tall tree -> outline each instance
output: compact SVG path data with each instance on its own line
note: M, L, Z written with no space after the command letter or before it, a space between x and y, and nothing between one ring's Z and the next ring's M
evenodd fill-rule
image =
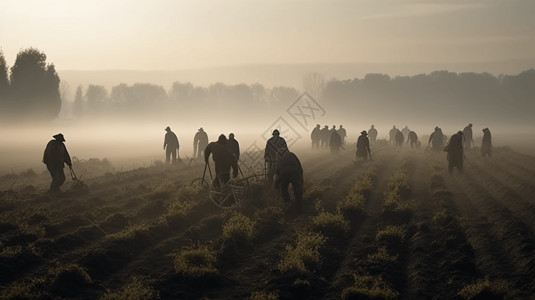
M2 51L0 51L0 108L2 112L6 112L8 108L9 102L9 90L10 88L8 74L8 68Z
M60 79L53 64L46 64L46 54L34 48L19 51L15 63L11 68L10 81L13 93L15 111L19 116L49 120L57 117L61 108L61 98L59 90Z

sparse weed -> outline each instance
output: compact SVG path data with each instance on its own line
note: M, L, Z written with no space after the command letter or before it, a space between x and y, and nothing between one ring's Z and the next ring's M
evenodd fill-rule
M195 205L196 204L190 201L184 201L180 199L177 199L169 204L166 215L162 216L162 217L175 216L180 216L182 217L187 216Z
M354 279L355 281L353 286L344 289L342 293L342 299L396 299L399 297L399 293L393 289L384 282L381 277L375 277L368 275L359 275L353 274Z
M363 194L359 193L354 193L350 192L342 201L338 202L337 207L337 212L347 217L358 215L364 213L364 205L365 199Z
M42 299L46 284L46 280L43 278L30 278L29 281L18 282L14 284L7 288L3 289L0 295L0 299Z
M69 277L75 276L80 278L83 282L87 283L91 283L93 282L91 278L86 269L78 265L74 264L70 264L68 265L60 265L55 268L51 269L49 273L54 275L57 277L55 278L62 276L71 276Z
M326 239L322 234L308 231L304 231L302 232L298 232L296 244L295 246L287 245L278 267L281 272L288 272L293 271L305 274L309 273L309 267L319 264L320 260L319 248L325 244Z
M261 292L257 291L252 293L250 299L253 300L278 300L279 298L279 292L277 291L269 292Z
M304 197L308 199L311 199L312 201L320 199L327 193L331 190L333 186L330 180L326 180L321 183L322 184L312 186L311 188L306 188Z
M390 262L394 263L397 262L399 255L393 255L389 254L387 249L385 248L387 247L381 247L379 248L378 248L376 253L370 254L369 253L368 257L371 261L380 262Z
M402 243L404 239L407 230L402 227L398 226L388 226L383 229L377 232L376 236L375 238L376 242L385 244L390 245L398 245Z
M452 215L448 213L447 208L446 210L445 208L440 210L435 213L432 220L434 224L439 225L443 225L449 223L453 218L453 216Z
M503 280L489 280L487 276L484 280L480 279L475 282L468 285L463 288L458 294L462 298L467 300L478 299L503 299L508 294L509 286L507 282Z
M223 226L223 236L226 238L240 239L249 240L253 237L254 233L255 222L246 216L238 212L234 212L231 216Z
M117 240L132 240L139 236L141 234L147 233L149 229L148 225L144 224L135 224L133 225L131 224L128 226L123 230L117 233L109 235L108 238L111 238Z
M257 219L272 220L277 222L281 221L284 215L284 214L283 210L279 207L275 206L270 206L263 209L255 211L255 218Z
M384 194L384 205L383 207L385 211L394 211L400 213L406 214L410 216L415 209L414 203L408 200L411 193L411 189L409 183L409 178L406 173L400 171L393 175L389 182L387 190Z
M42 226L31 226L26 223L19 223L18 225L19 229L22 234L30 235L34 235L38 238L42 238L45 236L46 232L44 227Z
M320 214L312 218L312 228L318 232L327 233L335 233L339 232L342 233L346 233L349 229L349 223L344 219L343 215L326 212L321 212Z
M325 211L324 206L323 208L323 204L321 200L322 199L319 199L315 201L314 206L317 213L319 214Z
M13 258L18 256L21 255L22 251L22 246L18 245L19 246L6 247L2 248L2 249L0 252L0 257L3 258Z
M49 272L54 278L52 283L50 286L50 291L56 295L62 297L67 298L71 298L78 294L80 290L82 290L94 282L91 277L88 273L86 269L75 264L70 264L68 265L61 265L53 269Z
M195 248L183 248L174 258L174 268L177 273L187 277L197 278L207 276L212 276L218 273L216 266L217 260L215 253L208 248L208 246L199 246Z
M398 194L401 200L405 200L410 196L411 188L410 190L409 179L407 173L400 171L396 173L395 173L390 180L388 186L388 190L391 191L396 191Z
M132 282L126 285L120 290L112 292L113 291L107 290L106 293L99 299L104 300L135 300L156 299L160 299L158 292L151 288L149 284L147 279L138 277L133 277Z

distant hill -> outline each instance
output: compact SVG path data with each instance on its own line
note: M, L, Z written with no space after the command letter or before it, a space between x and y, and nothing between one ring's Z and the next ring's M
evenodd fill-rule
M207 68L199 69L169 70L153 70L149 71L137 70L58 70L61 80L69 85L73 94L76 86L92 84L102 85L109 89L120 83L132 84L137 82L158 84L168 89L174 81L189 82L198 86L206 86L218 82L230 84L244 83L248 84L259 83L267 87L278 86L292 86L301 91L303 76L310 72L317 72L323 75L326 79L335 78L340 80L360 78L369 73L380 73L392 76L409 76L422 73L428 73L438 70L447 70L453 72L474 72L478 73L487 72L494 75L505 74L517 74L529 68L535 68L535 59L520 59L514 60L489 62L440 64L432 63L343 63L331 64L327 63L295 64L245 65Z

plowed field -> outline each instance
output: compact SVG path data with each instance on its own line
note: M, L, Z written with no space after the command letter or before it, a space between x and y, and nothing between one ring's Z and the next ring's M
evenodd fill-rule
M252 299L500 299L530 299L535 293L535 157L516 152L506 147L494 149L493 158L482 158L477 150L467 151L464 174L448 174L445 154L407 148L397 149L384 144L372 148L373 161L355 161L353 149L333 155L325 151L298 153L305 172L305 200L301 209L293 203L285 204L273 190L265 186L262 180L250 182L247 200L235 210L222 210L212 204L205 189L189 185L193 179L202 175L204 164L194 162L189 166L166 167L155 166L113 173L83 180L89 189L70 188L71 180L67 181L59 195L47 195L48 176L42 174L14 188L0 191L0 283L3 298L34 299L70 298L79 299Z

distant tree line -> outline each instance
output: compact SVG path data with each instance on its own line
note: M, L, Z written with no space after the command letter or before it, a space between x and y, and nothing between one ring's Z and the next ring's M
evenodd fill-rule
M0 115L3 120L21 119L36 120L50 120L57 117L61 108L61 99L59 89L60 79L53 64L46 64L46 54L34 48L30 48L20 51L17 55L15 63L9 70L4 55L0 51Z
M216 83L206 87L195 86L188 82L174 82L168 92L162 86L146 83L137 83L130 85L122 83L111 88L110 92L102 85L88 85L84 92L84 87L78 86L75 93L75 99L73 105L73 114L78 118L113 117L131 117L142 116L146 118L177 117L184 116L189 118L193 115L209 117L214 116L242 117L245 112L254 114L255 110L262 114L268 111L284 111L300 94L295 88L281 86L267 89L261 84L248 85L244 84L229 85L222 83Z
M327 81L319 73L311 73L304 77L303 88L319 101L330 115L339 119L372 121L379 118L383 119L418 115L419 121L434 121L438 118L454 120L473 120L479 116L499 121L511 120L520 121L533 120L532 113L535 109L535 70L531 69L516 75L501 75L497 77L487 73L457 73L445 71L436 71L429 74L390 77L384 74L368 74L362 79L357 78L345 80L332 79ZM100 85L77 86L70 114L81 119L91 119L103 117L183 118L187 119L203 117L232 118L238 117L254 119L262 115L283 114L301 92L292 87L280 86L267 88L260 84L234 84L214 83L207 87L196 86L188 82L174 82L168 91L162 86L148 83L120 84L108 90ZM60 81L53 64L46 64L46 54L34 48L19 51L14 65L8 69L4 56L0 51L0 115L5 118L52 120L57 117L61 108Z
M457 73L445 71L437 71L427 74L391 77L384 74L367 74L363 79L339 80L333 79L327 82L321 96L322 102L328 106L328 112L342 115L352 114L357 118L361 117L371 118L388 117L395 119L401 116L418 116L422 121L451 120L471 120L475 118L491 119L502 123L507 120L524 121L532 121L535 108L535 70L530 69L517 75L501 75L497 77L487 73Z

